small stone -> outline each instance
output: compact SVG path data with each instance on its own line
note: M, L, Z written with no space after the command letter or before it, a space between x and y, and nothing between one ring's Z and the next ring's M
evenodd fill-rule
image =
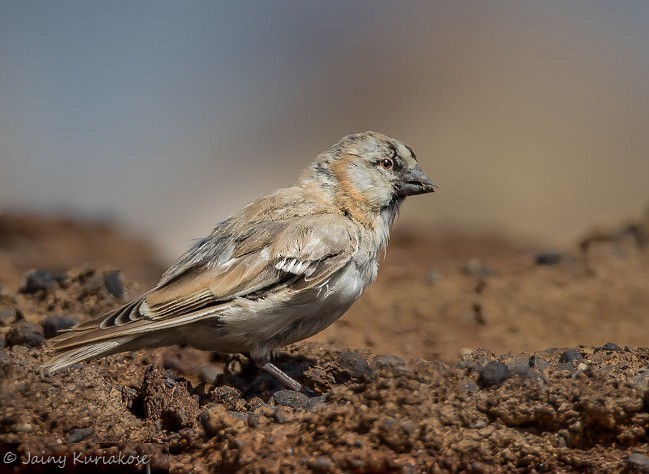
M555 252L543 252L536 255L535 260L536 265L545 265L549 266L558 264L563 260L563 255L559 253Z
M17 415L10 415L0 419L0 432L4 433L13 432L13 426L19 422Z
M261 420L262 416L257 414L252 413L254 414L249 414L247 421L247 425L252 428L256 428L262 425Z
M287 406L293 408L305 408L309 400L309 397L303 393L291 390L281 390L274 393L272 397L276 405Z
M393 355L387 354L389 355L382 355L374 357L372 364L373 367L378 369L381 368L387 368L400 367L405 366L405 362L400 356Z
M531 368L534 368L542 371L546 369L550 366L550 364L539 356L534 356L534 355L530 357L529 362Z
M397 453L403 453L407 451L411 448L411 443L410 434L416 430L416 426L408 420L399 420L389 417L385 417L378 425L378 434L381 442ZM407 430L411 431L409 434Z
M6 335L6 342L8 346L21 345L32 347L38 347L44 342L44 335L42 327L30 322L24 320L17 323Z
M462 381L459 385L459 389L464 392L468 393L472 393L476 391L479 387L477 383L476 383L472 380L465 380L467 381Z
M314 396L309 398L305 406L305 410L312 411L320 407L324 406L326 401L326 397L324 396Z
M45 338L51 338L57 335L59 330L68 329L74 326L76 322L72 317L65 315L55 315L47 318L41 323L43 328Z
M282 406L280 406L274 411L273 415L276 422L280 424L284 424L289 422L292 417L286 410L286 408Z
M584 359L583 358L582 354L578 351L574 349L570 349L565 351L560 355L559 360L560 363L568 363L580 360Z
M12 369L12 363L10 355L3 351L4 352L0 352L0 376L7 377L11 373Z
M496 386L501 384L510 375L506 365L498 361L492 361L485 365L479 372L478 383L484 387Z
M460 271L466 275L471 276L483 278L493 276L494 272L492 268L476 259L474 259L467 262L460 267Z
M610 351L621 351L622 349L616 344L612 342L608 342L599 348L598 347L599 350Z
M430 285L436 284L437 283L442 279L442 275L439 271L435 270L430 270L426 275L426 282Z
M634 384L638 386L642 389L647 389L649 386L649 369L641 369L631 379ZM2 366L0 362L0 372Z
M353 378L363 378L368 377L373 373L368 363L367 359L357 352L346 351L341 354L338 360L339 365L350 373Z
M14 433L28 433L33 431L33 427L32 424L28 423L17 423L12 427Z
M104 274L104 285L107 291L118 299L122 299L124 295L124 287L121 274L118 270L112 270L114 271L109 271Z
M320 456L315 459L308 461L307 466L311 469L316 472L329 472L334 469L334 464L331 459L327 456Z
M577 369L580 371L584 371L588 370L588 365L584 363L580 363L579 365L578 363Z
M4 308L0 310L0 326L6 327L10 325L18 320L16 312L13 308Z
M627 461L628 466L635 472L644 473L649 473L649 457L640 453L633 453L628 456Z
M46 291L55 288L57 285L57 281L51 273L43 269L36 269L28 272L24 285L19 289L19 293L23 293L28 294L40 291Z
M77 428L73 429L68 433L67 438L67 443L76 443L86 438L94 433L93 427L88 427L84 428Z

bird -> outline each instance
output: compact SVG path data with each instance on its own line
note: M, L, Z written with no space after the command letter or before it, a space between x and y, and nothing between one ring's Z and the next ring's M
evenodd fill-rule
M316 158L303 172L295 185L275 191L250 203L234 214L217 224L208 236L198 240L164 273L156 286L123 306L66 330L51 340L55 355L42 366L47 372L52 373L84 361L117 353L178 344L215 352L249 354L257 367L270 374L283 385L295 391L306 391L304 387L272 363L272 356L279 348L305 339L323 330L343 315L377 277L380 256L385 252L391 228L406 197L436 191L437 185L422 171L412 147L378 132L368 131L345 136Z

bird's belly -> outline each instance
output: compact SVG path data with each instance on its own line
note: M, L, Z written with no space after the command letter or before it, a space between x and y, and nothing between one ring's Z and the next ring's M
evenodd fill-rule
M193 330L190 344L196 348L224 352L233 352L270 351L275 348L305 339L323 330L339 318L362 294L366 281L354 265L349 265L346 269L318 288L286 296L279 294L256 300L242 299L214 319L197 322Z

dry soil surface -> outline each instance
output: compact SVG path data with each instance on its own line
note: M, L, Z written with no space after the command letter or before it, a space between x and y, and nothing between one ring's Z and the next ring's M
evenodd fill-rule
M277 358L277 364L312 390L310 395L284 390L270 377L256 370L245 356L212 354L179 347L120 354L70 368L54 375L44 374L39 365L48 358L48 339L55 331L120 305L153 283L162 268L148 247L102 225L6 215L0 219L0 397L0 472L166 472L558 472L649 472L649 359L647 318L649 314L649 220L640 219L609 230L590 233L572 249L557 252L496 237L422 231L396 232L377 282L343 319L310 341L285 348Z

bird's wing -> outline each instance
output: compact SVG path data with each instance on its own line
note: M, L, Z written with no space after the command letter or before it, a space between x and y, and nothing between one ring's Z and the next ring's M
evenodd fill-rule
M291 219L279 232L272 235L266 232L250 232L248 237L235 246L232 258L220 264L211 266L205 263L190 266L137 299L112 312L81 324L54 340L55 349L62 350L88 342L117 337L127 334L134 335L185 324L204 317L218 317L219 312L236 298L262 298L279 291L299 292L323 285L353 257L358 245L358 234L353 222L343 216L325 214Z

